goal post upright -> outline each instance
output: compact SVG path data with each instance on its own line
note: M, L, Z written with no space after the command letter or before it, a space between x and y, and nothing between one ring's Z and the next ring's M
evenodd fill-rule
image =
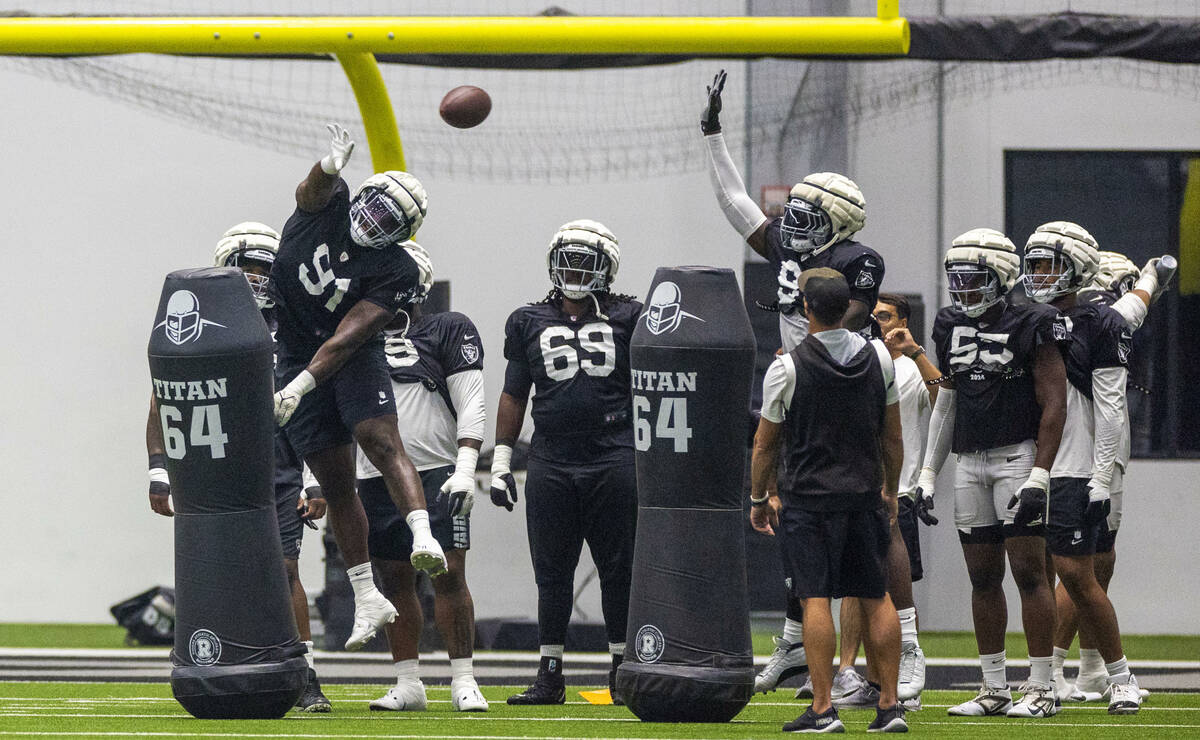
M0 56L98 55L144 53L225 56L332 55L339 61L351 85L361 113L375 170L404 168L403 149L394 114L375 54L472 54L476 55L631 54L730 57L779 56L903 56L909 52L909 22L899 15L898 0L877 0L877 17L586 17L582 16L488 17L27 17L0 18Z

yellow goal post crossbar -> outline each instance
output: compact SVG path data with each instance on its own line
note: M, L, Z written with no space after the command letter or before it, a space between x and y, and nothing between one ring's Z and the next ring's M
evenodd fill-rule
M348 75L362 113L376 170L403 168L403 155L390 102L373 55L378 53L506 55L525 54L646 54L726 57L767 56L897 56L907 54L910 40L908 21L898 15L898 0L877 0L878 17L584 17L580 16L484 17L0 17L0 55L93 55L139 53L249 56L328 54L336 56Z

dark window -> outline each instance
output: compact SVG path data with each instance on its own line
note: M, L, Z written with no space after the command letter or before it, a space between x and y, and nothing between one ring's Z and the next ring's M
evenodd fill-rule
M1084 226L1096 237L1101 249L1121 252L1140 266L1152 257L1170 254L1179 258L1180 270L1170 290L1152 307L1146 323L1135 336L1129 397L1131 413L1133 454L1137 457L1200 457L1200 325L1200 154L1192 152L1032 151L1012 150L1005 152L1006 232L1019 247L1038 224L1053 220L1069 220Z

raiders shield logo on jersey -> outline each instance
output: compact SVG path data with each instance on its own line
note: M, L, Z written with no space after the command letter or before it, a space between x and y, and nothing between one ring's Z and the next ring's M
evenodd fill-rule
M468 363L476 363L479 357L479 351L476 345L468 343L463 343L461 346L461 353L464 359Z
M869 272L865 270L859 273L855 281L855 287L861 289L869 289L875 287L876 283L874 276Z

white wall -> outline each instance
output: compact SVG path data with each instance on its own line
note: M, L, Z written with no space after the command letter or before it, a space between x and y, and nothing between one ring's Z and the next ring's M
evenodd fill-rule
M109 605L155 583L173 583L171 523L150 513L146 498L144 429L149 380L145 351L164 274L173 269L207 264L218 235L235 222L254 218L280 227L294 205L292 192L312 163L229 142L72 89L0 68L0 87L7 101L4 128L3 230L0 235L6 268L0 307L4 316L0 387L5 388L4 419L0 433L0 494L8 527L0 543L0 621L105 621ZM642 296L658 265L713 264L740 270L742 249L715 207L707 179L702 175L620 185L577 187L504 186L425 179L432 207L421 236L440 276L452 279L452 305L474 317L486 344L486 389L492 410L501 386L503 322L517 304L542 298L548 288L545 248L559 224L585 216L604 221L621 240L623 258L616 288ZM476 508L471 573L479 616L535 614L535 595L524 535L523 510L508 514L484 501ZM315 593L322 588L319 539L309 532L302 560L303 579ZM364 144L346 174L353 184L370 173ZM320 156L326 135L314 130L313 160ZM595 588L585 601L599 614Z
M1191 97L1094 84L1073 83L1052 89L999 90L964 101L948 100L945 122L946 141L944 234L947 240L975 226L1004 227L1004 150L1009 149L1056 149L1171 150L1200 148L1200 102ZM1112 589L1113 601L1123 628L1130 633L1197 632L1200 613L1200 574L1188 564L1193 536L1185 523L1200 520L1200 496L1196 495L1200 461L1146 461L1134 461L1126 478L1126 512L1118 542L1118 565ZM852 136L851 172L868 198L869 217L861 239L880 251L887 261L886 290L921 293L928 308L927 326L931 326L933 311L949 301L935 290L944 247L936 244L935 116L932 106L863 124ZM943 524L933 529L923 528L926 580L915 588L923 629L970 629L969 584L952 521L952 457L939 480L938 512ZM1008 592L1009 630L1020 630L1019 601L1011 584ZM1019 246L1026 234L1011 234Z

